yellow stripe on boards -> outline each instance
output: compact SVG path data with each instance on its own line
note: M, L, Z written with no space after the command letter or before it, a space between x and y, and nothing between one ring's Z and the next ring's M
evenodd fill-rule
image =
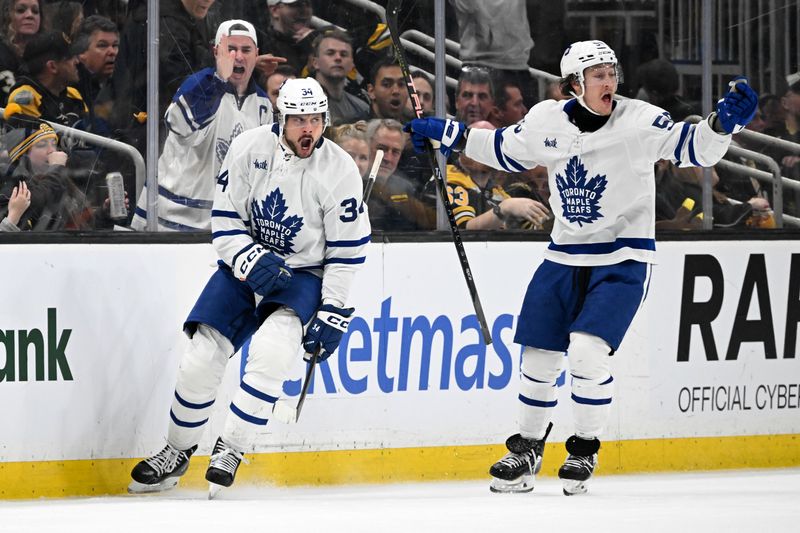
M237 475L237 484L267 484L277 486L327 485L485 479L489 482L488 467L505 453L504 445L401 448L336 451L247 454L250 464L242 464ZM614 441L604 442L600 451L598 475L609 474L751 468L776 468L800 466L800 434L754 436ZM124 494L130 480L129 473L138 460L134 459L89 460L0 463L0 499L23 499ZM206 489L204 474L208 463L207 456L196 456L180 484L183 488ZM554 477L566 454L562 443L551 443L546 446L542 475Z

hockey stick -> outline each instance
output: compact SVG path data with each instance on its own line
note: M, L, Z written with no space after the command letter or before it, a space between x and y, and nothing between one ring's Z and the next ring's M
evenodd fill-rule
M291 406L289 402L280 400L274 404L272 416L276 419L285 424L296 423L299 419L300 413L306 398L311 379L318 361L318 352L311 355L303 384L296 406Z
M305 377L305 378L295 409L283 402L274 404L273 414L276 418L285 423L297 422L304 404L310 382L318 360L318 352L312 354ZM364 190L362 204L366 204L369 198L381 163L384 155L384 151L379 149L376 152L374 161Z
M273 409L273 416L282 422L287 423L297 422L306 398L309 385L315 369L318 359L318 352L311 355L311 359L308 366L302 388L297 403L296 407L292 408L289 404L284 402L276 403ZM375 158L364 190L362 203L366 204L370 195L381 163L384 155L383 150L376 150Z
M298 421L306 397L310 382L314 372L318 359L318 351L311 355L311 359L309 363L305 378L296 408L296 412L294 422Z
M445 210L453 240L472 301L475 312L479 321L485 344L491 344L492 340L468 260L460 233L456 224L452 206L448 195L445 181L437 163L433 146L428 143L427 150L428 157L438 192ZM400 35L398 31L398 15L402 0L388 0L386 11L387 25L391 36L396 58L402 71L410 98L417 118L422 118L423 112L419 96L413 83L409 67L400 40Z
M372 166L368 176L363 195L363 203L367 203L371 194L377 175L378 171L384 155L384 151L380 149L376 150L375 159Z

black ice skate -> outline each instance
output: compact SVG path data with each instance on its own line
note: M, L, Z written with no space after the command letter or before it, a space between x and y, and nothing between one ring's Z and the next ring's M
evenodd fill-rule
M560 468L558 474L563 484L563 493L568 496L587 492L586 482L592 475L598 463L597 455L600 445L599 439L583 439L572 435L566 442L566 447L569 454L564 463Z
M158 492L172 488L177 485L179 477L183 475L187 470L190 458L198 446L181 451L168 444L161 452L138 463L131 472L132 481L127 488L130 493L139 493Z
M220 436L218 437L210 458L210 463L205 476L206 480L209 481L209 499L212 499L219 491L223 487L229 487L233 484L238 467L242 461L247 462L244 458L244 454L235 450L225 443Z
M552 427L552 423L550 423L543 438L539 440L525 438L518 434L513 435L507 439L506 446L509 452L491 467L489 472L493 477L490 487L490 491L498 493L521 493L533 491L533 482L536 474L540 471L544 449L544 445Z

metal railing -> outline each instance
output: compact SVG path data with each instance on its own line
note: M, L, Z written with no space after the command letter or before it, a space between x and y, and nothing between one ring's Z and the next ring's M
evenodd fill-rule
M428 60L433 64L435 61L435 53L412 41L401 36L401 42L405 48L415 54ZM309 23L316 28L320 28L328 26L334 26L345 31L346 29L319 17L314 16ZM457 59L451 56L446 56L447 66L459 69L461 68L461 62ZM448 88L455 89L457 86L457 80L449 76L445 76L445 81ZM435 80L435 75L424 69L415 65L411 65L414 70L418 70L422 72L433 80ZM432 44L434 39L416 30L408 30L428 38ZM410 32L406 32L402 35L405 35Z
M146 167L144 159L137 149L132 146L122 142L104 137L88 132L49 121L43 120L53 128L56 132L85 141L91 144L124 154L132 159L134 165L136 185L136 198L130 199L131 203L135 204L144 186L146 174ZM0 116L4 116L4 108L0 107Z
M775 168L768 172L750 167L742 163L723 159L718 162L716 166L724 170L744 177L753 178L766 183L773 183L775 178ZM773 200L773 215L778 228L789 226L796 228L800 228L800 218L795 217L783 213L782 202ZM790 180L786 178L782 178L784 188L800 191L800 183ZM743 157L748 157L753 154L768 157L747 150L743 150L737 154L733 151L730 152L731 155L739 155ZM765 162L768 166L777 165L773 160Z
M766 172L755 169L751 169L752 176L760 181L768 181L765 176L769 176L769 181L775 180L775 176L779 177L780 188L792 190L796 196L800 196L800 181L782 176L780 167L774 159L763 154L732 146L729 152L733 155L740 154L741 157L749 158L770 168L771 173ZM743 129L738 135L748 143L756 143L762 146L775 148L793 154L800 154L800 144L761 133ZM779 213L785 223L793 227L800 227L800 219L783 213L783 194L781 189L780 197L776 196L773 201L773 208L777 223Z
M435 52L431 51L426 48L401 37L401 42L406 50L411 52L421 57L428 59L431 63L435 63ZM461 61L446 54L445 59L446 65L454 68L461 69ZM445 76L445 81L448 88L455 89L457 86L458 81L450 76ZM415 66L414 66L412 67L418 70L424 70ZM431 75L426 72L429 75L435 80L435 76Z
M415 29L408 29L401 34L400 41L407 50L418 56L427 60L432 64L435 62L435 38ZM560 80L559 76L537 69L529 67L529 73L537 80L539 100L544 99L547 89L547 85L552 82ZM463 64L457 56L460 56L460 43L449 39L445 39L445 46L446 50L445 61L448 67L460 70ZM386 22L385 8L369 0L344 0L345 2L375 14L379 17L382 22ZM311 21L316 28L332 24L316 16ZM454 89L457 85L457 80L447 75L445 81L448 88ZM416 65L411 66L435 79L433 75Z
M766 166L770 172L752 168L744 164L723 160L717 163L720 167L738 174L752 177L760 181L773 184L773 196L772 205L777 227L781 228L787 222L794 227L800 227L800 219L783 214L783 189L785 188L800 192L800 182L782 176L780 167L774 159L764 154L737 146L730 146L726 155L748 159ZM744 130L737 134L745 141L778 148L796 154L800 154L800 144L795 143L760 133L748 130ZM685 122L696 123L704 119L696 114L686 117Z
M745 129L736 135L747 141L754 142L767 146L776 148L795 154L800 154L800 144L761 133Z
M386 20L385 8L369 0L344 0L348 3L355 6L365 10L370 11L377 15L381 20L384 24Z
M433 53L425 47L434 47L435 43L434 39L426 34L417 30L411 29L401 33L401 41L407 49L421 56L432 59ZM547 85L552 82L561 80L559 76L531 67L527 70L537 82L539 100L544 99L547 89ZM462 67L462 61L447 53L446 58L447 66L460 70ZM447 39L446 44L447 51L456 54L460 54L460 43ZM451 86L450 81L453 78L448 78L448 86Z
M414 41L414 40L426 46L434 46L434 39L428 35L418 30L410 29L403 32L402 36L409 40ZM445 43L446 51L454 55L460 55L460 43L457 42L450 39L445 39Z
M777 227L782 228L784 224L783 203L783 196L784 178L781 177L780 168L774 160L768 156L754 151L735 146L730 146L726 154L737 157L748 158L769 168L770 172L765 174L769 174L769 179L763 181L768 181L772 183L773 187L773 192L772 207Z

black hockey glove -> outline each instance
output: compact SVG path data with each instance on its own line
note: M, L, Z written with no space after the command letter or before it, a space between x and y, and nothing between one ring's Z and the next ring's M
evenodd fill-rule
M327 359L338 347L342 336L347 331L350 316L354 313L354 308L340 308L330 304L322 304L309 327L303 340L303 347L306 353L304 360L309 361L312 355L319 350L318 357L320 361Z

